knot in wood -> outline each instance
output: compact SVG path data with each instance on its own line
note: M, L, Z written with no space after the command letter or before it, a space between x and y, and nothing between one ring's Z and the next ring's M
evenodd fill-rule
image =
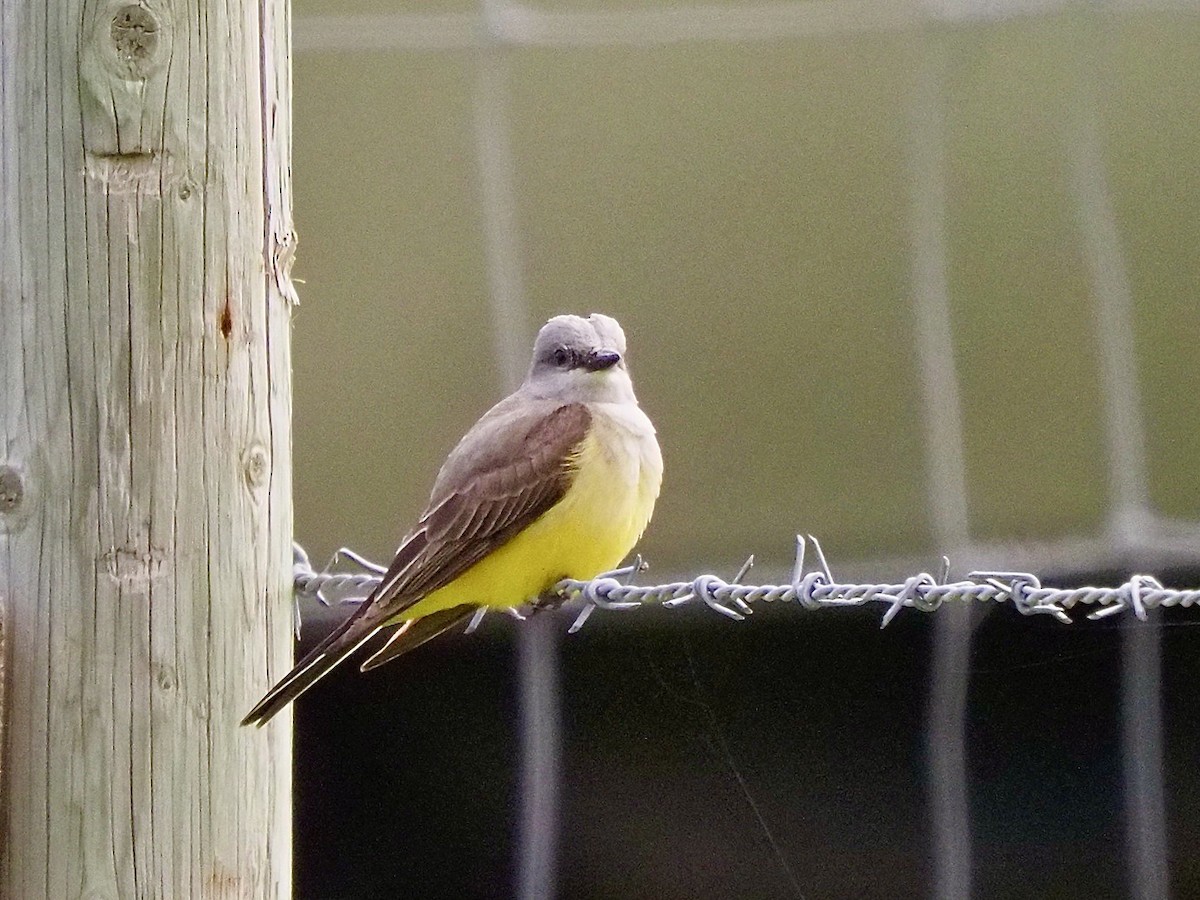
M119 8L113 16L110 27L110 35L119 73L128 80L143 80L157 68L160 44L161 28L158 18L147 8L138 4L129 4Z
M152 672L155 683L160 690L164 692L169 692L174 690L177 685L177 679L175 671L173 667L157 663L152 665Z
M256 444L248 449L243 458L243 463L245 479L249 487L256 488L263 486L266 482L269 472L269 460L265 448L260 445Z
M0 466L0 514L13 512L20 506L24 497L24 484L19 471L9 466Z

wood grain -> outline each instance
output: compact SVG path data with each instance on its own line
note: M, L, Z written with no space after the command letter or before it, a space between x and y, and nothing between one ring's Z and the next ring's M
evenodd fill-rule
M294 249L290 201L290 84L287 0L186 4L155 0L6 0L0 11L0 464L19 480L19 500L0 510L0 593L7 603L7 728L2 765L6 799L0 896L25 898L284 897L290 896L290 730L286 724L253 735L237 725L240 715L291 660L290 260Z

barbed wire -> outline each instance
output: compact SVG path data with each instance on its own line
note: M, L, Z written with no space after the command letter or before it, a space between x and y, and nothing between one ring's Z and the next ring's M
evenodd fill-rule
M797 536L797 549L792 582L780 585L751 585L741 583L755 561L752 555L729 582L713 574L702 574L691 580L654 585L635 585L630 579L647 568L639 555L633 564L586 581L566 579L555 585L550 597L533 602L533 606L557 606L580 598L585 604L568 631L577 632L595 609L630 610L653 602L671 608L700 603L729 618L740 621L753 612L752 603L795 603L806 610L879 604L885 607L880 626L885 628L903 608L932 613L947 601L1009 602L1024 615L1048 614L1066 625L1073 621L1069 613L1077 606L1097 607L1086 618L1096 620L1131 610L1144 621L1150 608L1200 605L1200 589L1166 589L1156 577L1136 574L1117 587L1044 588L1036 575L1027 572L971 571L964 580L948 582L949 560L945 556L939 578L923 571L898 583L838 583L815 536ZM380 582L384 568L343 547L321 572L314 570L304 549L294 544L294 588L297 599L310 596L325 605L363 602ZM328 571L343 557L363 570L355 572ZM805 572L807 544L811 543L819 564L815 570ZM488 608L481 606L466 629L469 633L478 626ZM519 608L506 610L521 619Z

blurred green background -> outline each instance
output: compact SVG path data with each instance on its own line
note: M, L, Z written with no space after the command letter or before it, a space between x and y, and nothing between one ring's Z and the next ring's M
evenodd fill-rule
M529 312L521 353L544 317L563 311L612 313L626 326L638 395L659 428L667 466L663 495L641 549L661 574L733 566L748 553L784 568L794 531L815 531L838 560L939 555L930 521L914 312L912 110L922 67L936 55L943 103L946 255L954 363L961 390L970 536L976 542L1052 540L1102 534L1110 504L1095 303L1084 263L1078 206L1067 181L1072 117L1095 113L1134 306L1136 361L1147 440L1151 503L1164 516L1200 520L1199 305L1200 271L1200 18L1194 10L1106 12L1077 8L1051 16L738 44L706 41L665 46L509 49L510 126L519 235ZM297 2L294 174L302 305L295 320L296 534L320 558L343 543L383 558L421 508L440 459L475 418L504 393L491 335L474 112L476 50L322 50L319 29L303 27L305 14L396 8L394 4Z

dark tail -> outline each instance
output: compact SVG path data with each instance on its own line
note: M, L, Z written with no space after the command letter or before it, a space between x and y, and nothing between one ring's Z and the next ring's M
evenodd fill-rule
M380 626L359 613L365 612L368 604L364 603L361 608L339 625L267 693L241 721L241 726L252 724L261 727L285 706L309 688L348 657L379 630Z
M409 621L392 633L385 645L361 664L361 671L365 672L391 661L402 654L414 649L449 629L466 622L473 616L479 607L468 604L438 611L418 619Z

